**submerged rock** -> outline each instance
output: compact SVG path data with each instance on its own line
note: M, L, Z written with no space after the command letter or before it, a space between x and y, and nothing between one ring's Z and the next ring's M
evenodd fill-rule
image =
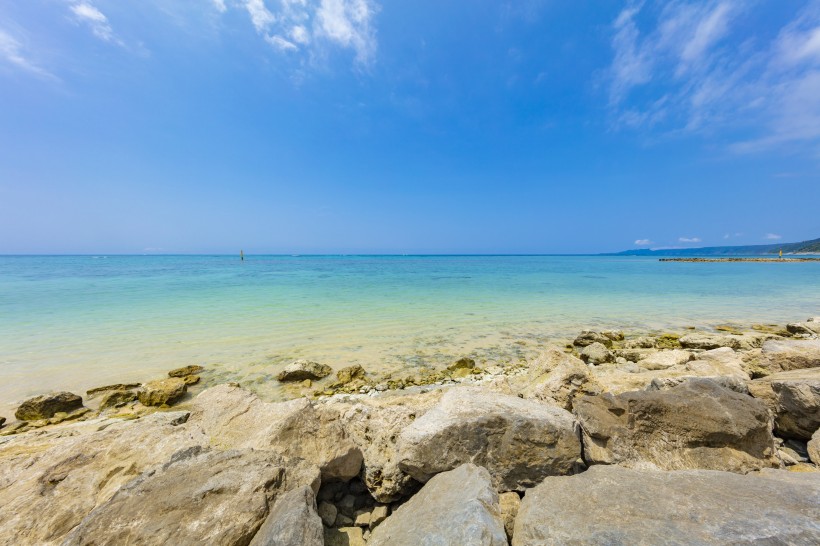
M506 546L507 542L500 510L498 495L492 485L490 476L486 469L470 464L464 464L450 471L436 475L415 495L372 531L368 546L416 546L422 544L489 546Z
M87 390L86 393L90 398L98 394L109 391L113 391L130 390L136 389L141 386L141 383L128 383L124 384L115 384L98 387Z
M317 513L314 492L309 486L305 485L288 491L279 497L261 527L256 533L249 546L324 546L322 521Z
M268 508L281 493L300 486L318 487L318 469L298 460L288 460L275 453L249 450L213 451L196 447L178 452L163 466L142 474L118 490L110 499L93 510L64 540L64 546L111 543L156 545L175 544L241 544L250 542L267 516Z
M445 393L438 404L403 430L398 440L399 468L420 482L425 482L438 473L450 470L468 461L483 466L489 471L495 485L502 490L523 490L538 483L546 476L570 473L581 453L580 445L573 416L565 410L536 402L502 394L488 395L488 391L475 388L453 388Z
M364 369L361 365L354 365L340 369L337 373L337 379L340 384L346 384L357 379L362 379L365 377L366 373Z
M627 392L616 396L609 394L577 399L574 410L580 421L584 445L584 458L587 464L618 464L631 467L651 467L668 470L697 468L745 472L778 465L768 412L764 404L750 397L723 388L708 379L693 378L667 390Z
M81 396L68 392L57 393L38 396L25 401L16 409L15 416L18 420L25 421L33 421L52 418L56 414L60 412L68 413L83 407L83 401Z
M777 373L769 376L751 381L749 385L750 394L766 403L774 416L775 430L779 436L808 440L820 426L820 368L810 368Z
M329 366L306 360L302 359L293 362L287 366L277 375L277 379L281 382L293 382L304 381L305 379L316 380L321 379L331 374L332 370Z
M476 364L474 359L467 357L462 357L452 364L448 366L447 370L453 371L463 369L467 369L469 370L474 369Z
M174 377L182 378L198 374L205 370L203 367L198 365L191 365L175 369L168 372L168 376L173 378Z
M760 475L742 475L713 471L641 471L612 466L596 466L577 476L547 478L542 484L528 491L523 499L515 525L513 546L541 546L559 544L591 545L604 544L666 544L670 545L713 544L820 544L820 474L799 474L772 470Z
M186 383L182 378L173 378L151 381L143 385L137 392L137 396L140 402L146 406L159 406L172 404L181 398L187 391Z
M114 390L106 393L100 400L99 409L101 410L121 407L129 403L137 400L137 393L126 390Z

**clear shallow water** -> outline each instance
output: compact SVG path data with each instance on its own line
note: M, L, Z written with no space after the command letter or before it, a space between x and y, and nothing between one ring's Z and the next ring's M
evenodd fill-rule
M219 379L247 382L267 398L284 396L273 377L286 362L302 356L340 367L358 362L372 372L389 372L420 365L440 365L466 353L497 362L514 361L534 353L546 340L572 337L582 328L622 328L628 330L673 329L687 326L708 327L721 323L786 322L820 314L820 263L666 263L643 257L481 256L386 257L356 256L289 257L249 255L243 263L233 256L65 256L57 257L0 257L0 410L25 397L53 389L82 390L110 382L137 381L163 375L168 369L189 364L205 364Z

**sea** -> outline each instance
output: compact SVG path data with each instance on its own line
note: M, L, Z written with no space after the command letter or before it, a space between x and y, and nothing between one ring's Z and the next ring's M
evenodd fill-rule
M294 396L274 379L279 370L294 359L305 358L338 368L359 363L376 378L443 366L462 356L471 356L484 365L506 365L530 358L548 343L565 343L583 329L619 329L632 333L709 329L722 324L785 323L820 315L820 263L695 263L661 262L651 257L599 256L281 256L172 255L146 256L0 256L0 415L5 415L22 399L56 389L82 393L92 386L160 378L170 369L194 363L206 367L205 382L237 381L273 401Z

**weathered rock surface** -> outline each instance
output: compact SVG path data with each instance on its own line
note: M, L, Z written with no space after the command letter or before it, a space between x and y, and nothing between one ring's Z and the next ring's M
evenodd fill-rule
M342 528L324 529L324 546L365 546L366 543L363 537L363 530L359 527L340 527Z
M506 535L509 541L512 540L514 533L514 525L521 503L521 499L518 493L514 492L506 492L499 495L499 505Z
M763 344L760 365L772 373L810 368L820 367L820 340L770 340Z
M660 351L649 356L640 361L640 366L648 370L658 370L670 368L670 367L687 363L692 358L692 354L688 351L677 349Z
M364 469L362 477L369 491L377 501L386 503L394 501L411 492L419 483L400 469L398 463L397 442L401 431L412 423L437 403L442 394L439 389L425 394L388 393L384 396L358 401L353 403L337 402L325 404L326 410L338 414L345 430L350 436L351 440L360 448L364 458Z
M99 409L101 410L120 407L124 405L137 400L137 392L126 390L113 390L105 393L100 400Z
M567 477L551 477L525 494L516 522L512 546L572 545L647 545L658 544L679 545L744 544L820 544L820 474L798 474L782 471L772 471L759 475L743 475L712 471L678 471L668 472L631 470L615 466L596 466L579 475Z
M313 380L321 379L331 374L332 370L329 366L306 360L301 359L295 361L288 365L277 375L277 379L282 382L301 381L308 379Z
M539 483L545 476L566 474L571 472L580 454L580 445L573 416L565 410L532 401L475 388L452 388L445 393L438 404L403 430L398 440L399 468L420 482L425 482L438 473L450 470L468 462L482 466L488 470L498 488L505 491L521 490Z
M83 407L82 397L69 392L58 392L60 393L49 394L38 396L27 400L18 407L15 413L15 417L22 421L32 421L52 418L57 412L63 412L68 413Z
M184 380L180 378L170 378L159 380L151 381L143 385L137 392L137 396L140 402L146 406L155 406L170 405L179 400L187 391L187 387Z
M820 426L820 368L810 368L777 373L769 376L751 381L749 385L750 394L766 403L774 416L774 424L777 434L784 437L808 440Z
M590 364L600 364L613 361L614 357L613 353L604 345L598 342L594 342L584 347L580 354L582 360Z
M322 522L317 513L314 491L307 485L290 490L277 498L273 507L261 527L254 536L249 546L324 546L324 542Z
M451 471L436 475L415 495L372 531L368 546L462 545L481 546L505 546L507 542L500 511L498 495L492 485L489 473L484 469L471 464L464 464Z
M362 379L365 377L366 373L364 369L361 365L355 365L343 368L336 372L338 383L345 384L349 383L352 381L358 379Z
M602 333L589 330L583 330L576 338L573 342L574 345L578 347L585 347L594 343L600 343L609 349L612 345L612 339Z
M692 333L681 337L679 341L682 347L688 349L694 349L709 350L724 347L728 347L734 349L743 349L742 339L737 336L707 333Z
M194 447L176 453L165 465L145 472L118 490L110 499L93 510L67 537L64 545L113 544L180 545L209 544L248 544L265 520L269 506L280 493L296 487L318 485L318 469L296 461L290 461L275 453L249 450L215 451Z
M265 403L254 394L237 386L220 385L202 392L191 404L192 412L189 425L199 427L210 439L213 446L223 448L247 448L273 450L292 457L300 457L317 465L321 469L323 481L341 480L346 481L358 475L362 464L362 451L348 437L340 422L339 413L322 408L317 409L310 401L304 398L281 403Z
M584 457L587 464L616 464L639 468L644 467L670 470L697 468L743 472L778 465L768 412L764 404L748 396L725 389L708 379L691 379L668 390L628 392L615 396L608 394L577 399L574 410L581 424L584 447Z
M807 452L809 460L816 465L820 465L820 429L818 429L813 435L811 439L807 444Z
M130 390L136 389L141 386L141 383L128 383L124 384L120 383L121 384L115 384L98 387L87 390L86 393L90 398L98 394L109 391Z
M198 365L191 365L175 369L168 372L168 377L176 377L181 378L198 374L205 370L203 367Z

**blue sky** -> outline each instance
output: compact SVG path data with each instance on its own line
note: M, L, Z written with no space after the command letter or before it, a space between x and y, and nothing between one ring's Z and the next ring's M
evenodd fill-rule
M414 1L338 0L7 0L0 4L0 253L280 252L285 253L547 253L612 251L638 247L676 247L792 241L820 237L820 2L722 0L715 2Z

